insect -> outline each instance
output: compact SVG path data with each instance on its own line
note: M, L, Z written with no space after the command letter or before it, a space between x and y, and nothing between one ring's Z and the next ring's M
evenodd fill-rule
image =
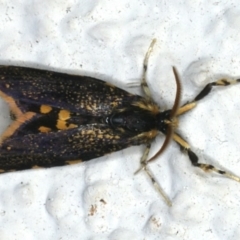
M147 174L160 192L161 190L147 165L164 151L172 138L182 150L186 151L193 166L200 168L205 171L213 171L240 182L240 178L228 172L219 169L209 164L200 163L196 154L191 150L190 146L176 131L178 124L178 117L192 109L196 106L198 101L208 95L214 86L226 86L232 84L239 83L240 79L235 80L229 79L223 79L207 84L203 90L191 101L179 107L181 87L177 70L173 67L176 84L176 92L175 101L172 109L161 111L158 105L153 101L146 79L148 60L156 40L154 38L145 56L143 63L143 74L141 82L144 96L135 95L121 89L101 80L86 76L79 76L31 68L11 66L0 66L0 95L9 105L14 121L1 136L0 145L0 173L42 167L50 167L66 165L90 160L134 145L146 144L146 148L141 159L141 169L145 170ZM151 144L159 132L166 136L164 143L158 152L150 160L148 157ZM171 202L164 196L168 203Z

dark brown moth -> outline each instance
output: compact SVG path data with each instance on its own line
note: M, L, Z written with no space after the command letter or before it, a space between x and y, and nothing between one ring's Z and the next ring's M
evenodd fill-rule
M157 184L146 164L156 158L166 147L172 138L181 148L186 151L192 164L206 171L210 170L224 175L240 182L239 178L227 172L208 164L199 163L198 158L189 145L176 131L178 124L178 117L195 107L198 101L208 95L214 86L226 86L240 82L240 80L223 79L207 84L203 90L191 101L179 108L180 94L180 81L176 69L173 69L177 87L174 106L170 110L162 111L153 100L146 81L147 63L155 41L153 40L143 62L143 75L141 84L144 96L135 95L101 80L86 76L79 76L56 72L17 66L0 66L0 95L9 105L14 121L1 136L0 145L0 173L40 167L50 167L66 165L90 160L135 145L146 144L146 149L141 160L141 168L147 172L154 184ZM166 136L163 146L152 158L148 159L151 143L160 132Z

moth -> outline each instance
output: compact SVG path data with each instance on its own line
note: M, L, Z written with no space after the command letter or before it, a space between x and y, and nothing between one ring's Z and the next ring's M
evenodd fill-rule
M223 79L207 84L203 90L191 101L179 107L181 86L177 70L173 67L176 84L176 93L174 105L171 109L164 111L153 100L146 81L147 68L149 56L156 41L154 38L145 56L143 63L143 73L141 83L144 96L135 95L101 80L87 76L79 76L56 72L24 67L12 66L0 66L0 95L8 104L14 120L2 135L0 142L0 173L40 167L52 167L66 165L90 160L131 146L145 144L146 148L141 159L141 165L140 169L144 169L155 185L155 180L146 164L158 157L166 148L172 138L188 155L193 166L198 167L205 171L214 171L240 182L238 177L208 164L199 163L197 155L192 151L189 144L177 133L178 117L197 106L197 102L209 94L214 86L226 86L240 82L240 80ZM166 136L165 140L161 148L152 158L148 158L151 143L160 132Z

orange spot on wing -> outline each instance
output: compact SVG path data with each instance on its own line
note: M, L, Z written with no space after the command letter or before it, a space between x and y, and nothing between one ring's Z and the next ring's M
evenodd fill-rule
M44 114L49 113L52 109L52 107L48 105L41 105L40 110L40 112Z
M70 124L68 128L75 128L79 126L75 124Z
M66 120L70 118L70 112L67 110L60 110L58 115L59 117L59 119L64 120Z
M57 129L62 130L63 130L74 128L78 126L74 124L71 124L68 126L66 121L59 119L57 122L57 126L56 124Z
M57 129L62 130L63 130L67 129L66 122L67 121L59 120L57 122L57 127L56 125Z
M8 95L4 93L1 91L0 90L0 95L8 104L10 108L10 109L17 118L21 116L23 113L19 108L16 103L14 99Z
M8 138L15 133L16 130L19 129L21 125L27 121L28 121L36 115L36 114L32 112L28 112L24 114L23 114L12 123L2 135L0 140L0 144L6 139Z
M42 126L38 128L39 131L45 133L49 132L53 129L43 126Z

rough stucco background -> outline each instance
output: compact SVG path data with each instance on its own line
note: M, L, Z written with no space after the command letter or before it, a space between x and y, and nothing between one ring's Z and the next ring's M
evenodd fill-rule
M56 1L51 0L17 1L0 1L0 64L28 66L79 74L85 74L106 80L126 89L128 83L140 81L143 57L152 39L157 38L157 43L149 61L148 82L155 100L163 108L170 108L174 102L175 84L171 67L176 66L181 76L183 88L182 93L182 103L192 99L208 83L222 76L240 77L240 7L237 0L219 1L187 1L131 0L112 1L80 0ZM152 170L173 203L171 208L167 207L160 196L156 192L144 173L132 175L138 167L143 147L135 147L81 164L65 167L9 173L0 176L0 240L27 239L87 239L91 240L160 239L210 239L240 239L240 184L215 174L206 174L192 167L186 155L182 154L176 144L172 143L164 154L150 166ZM180 131L193 146L201 161L211 163L240 175L240 99L240 86L236 85L223 89L216 89L191 112L180 119ZM2 133L10 121L8 106L1 100L0 129ZM159 137L155 142L152 153L161 146L162 138ZM131 92L140 93L139 88L130 88Z

